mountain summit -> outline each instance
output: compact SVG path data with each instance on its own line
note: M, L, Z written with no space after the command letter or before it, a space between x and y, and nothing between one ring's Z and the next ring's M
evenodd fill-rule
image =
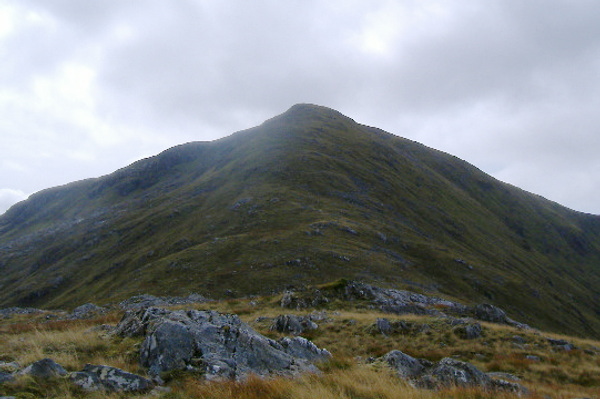
M371 127L362 125L332 109L301 103L260 125L213 142L194 142L175 147L102 177L45 190L12 207L0 219L0 305L64 307L89 301L112 302L140 293L181 295L196 292L216 297L265 293L348 278L443 295L467 302L487 302L506 308L512 317L537 327L600 338L600 217L574 211L499 181L458 158Z

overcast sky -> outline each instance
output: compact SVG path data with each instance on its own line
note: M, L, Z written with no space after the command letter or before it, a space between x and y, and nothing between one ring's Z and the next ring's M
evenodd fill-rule
M15 202L42 189L108 173L177 144L200 140L212 140L256 125L302 101L332 107L358 121L456 155L497 178L583 212L600 213L600 0L455 0L451 1L271 0L113 0L91 1L55 0L0 0L0 214Z

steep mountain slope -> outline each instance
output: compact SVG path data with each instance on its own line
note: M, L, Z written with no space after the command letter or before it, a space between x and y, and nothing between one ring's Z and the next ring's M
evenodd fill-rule
M496 180L460 159L353 121L334 110L310 105L296 105L285 113L253 128L214 142L197 142L178 146L105 176L46 190L15 206L0 218L0 305L68 306L89 301L114 301L136 293L185 294L191 291L216 296L263 293L293 285L316 284L347 277L443 294L471 302L490 302L507 309L514 319L552 330L600 337L600 217L579 213Z

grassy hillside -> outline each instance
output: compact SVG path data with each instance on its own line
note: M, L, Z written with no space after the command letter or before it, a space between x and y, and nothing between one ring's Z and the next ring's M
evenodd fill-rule
M549 330L600 338L600 217L576 212L496 180L456 157L357 123L329 108L298 104L285 113L258 126L217 141L191 143L179 146L105 176L46 190L11 208L0 220L0 305L66 307L90 301L105 303L140 293L183 295L192 292L219 297L278 292L288 286L300 287L346 277L448 296L468 302L490 302L506 309L512 318Z

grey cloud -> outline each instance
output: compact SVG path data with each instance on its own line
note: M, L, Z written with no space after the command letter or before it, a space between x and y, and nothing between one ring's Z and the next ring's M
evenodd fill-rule
M600 189L600 182L591 174L596 166L593 148L598 148L600 59L600 2L582 0L457 2L425 1L421 2L277 1L146 1L142 3L130 1L74 2L66 0L30 0L18 3L22 11L35 10L51 17L53 27L22 23L22 29L0 43L0 49L12 57L2 68L1 85L18 90L27 99L34 76L52 77L64 63L80 63L94 69L92 117L110 129L128 132L111 148L115 165L184 141L213 139L257 124L299 102L311 102L333 107L358 120L460 156L486 171L530 190L557 197L570 180L582 182L570 191L589 192ZM43 127L59 138L50 140L52 148L63 146L72 154L82 148L93 153L93 142L74 120L41 115L38 122L22 125L30 131ZM383 50L365 48L363 41L370 28L384 32ZM592 198L576 200L579 207L600 212ZM63 144L66 134L74 134L88 144ZM130 149L143 145L143 151L132 154L120 149L126 142ZM548 173L560 165L561 173Z

